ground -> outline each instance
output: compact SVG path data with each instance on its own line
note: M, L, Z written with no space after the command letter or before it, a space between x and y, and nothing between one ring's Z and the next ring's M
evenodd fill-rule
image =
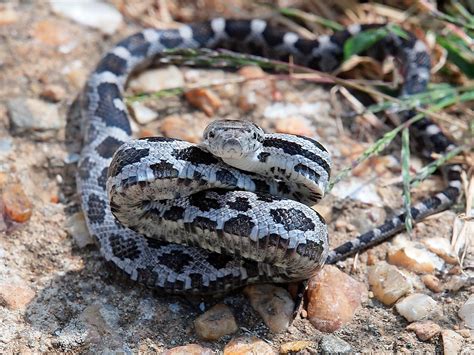
M152 16L148 14L140 22L123 3L117 0L114 4L124 14L124 22L111 36L54 13L48 2L13 2L0 6L0 126L0 168L4 191L17 182L32 204L33 215L26 223L6 225L0 237L0 285L12 287L20 307L0 305L0 353L65 351L73 353L118 350L129 352L158 352L180 345L197 343L215 350L222 350L232 337L228 335L215 343L198 340L193 328L193 320L212 304L222 301L232 308L240 328L237 334L250 334L265 340L277 351L282 343L294 340L310 340L316 345L323 335L306 320L298 317L285 333L272 334L239 290L221 299L196 299L162 295L125 279L105 263L98 250L81 228L79 201L73 177L80 143L77 117L66 114L101 55L118 40L142 28ZM134 124L136 135L164 134L198 140L203 127L210 119L247 117L254 120L268 130L293 131L318 137L333 153L335 172L352 163L357 153L381 136L386 127L360 130L342 113L348 107L334 103L341 98L330 91L331 87L307 82L283 80L234 84L230 82L239 78L238 74L215 70L183 68L169 80L183 76L187 83L215 80L229 81L213 90L222 104L211 116L189 104L184 97L173 97L151 105L160 116L147 125ZM401 189L394 183L399 175L399 142L395 142L379 160L374 161L366 169L378 171L375 176L363 171L342 183L318 208L330 222L331 247L335 246L382 221L386 214L401 206ZM443 347L440 336L424 342L405 329L408 323L394 308L384 305L371 296L356 313L354 319L334 333L358 352L441 352ZM422 291L435 299L444 312L437 322L444 330L464 328L457 313L474 289L467 286L458 291L432 292L421 286ZM15 127L11 116L15 108L27 104L25 98L37 99L57 113L48 118L46 133ZM417 226L412 236L416 241L435 235L450 239L454 217L464 208L461 203L452 210L442 213ZM222 14L229 16L269 14L266 9L254 9L242 0L229 9L217 0L215 5L192 14L191 7L183 7L183 22ZM355 262L353 257L339 265L343 271L367 285L367 252ZM442 178L434 177L413 192L414 199L442 187ZM342 198L349 186L364 186L364 199ZM388 245L380 245L370 252L371 257L384 261ZM472 333L463 346L472 347ZM414 158L411 164L418 168L421 162ZM137 4L132 10L139 12L141 7Z

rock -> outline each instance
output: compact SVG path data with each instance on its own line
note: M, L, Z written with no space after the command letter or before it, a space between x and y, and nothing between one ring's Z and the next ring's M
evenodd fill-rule
M232 339L229 343L226 344L223 353L225 355L245 355L249 354L268 355L273 355L278 354L267 343L255 337L243 336Z
M460 309L458 313L460 318L464 320L465 325L467 328L474 329L474 295L470 295L469 299L468 299Z
M459 354L461 350L464 341L462 336L458 334L454 331L452 330L446 329L441 332L443 347L444 354L448 355L455 354Z
M395 306L399 314L400 314L410 322L418 321L424 319L438 317L442 312L436 301L429 296L424 294L417 293L410 295L398 302Z
M186 115L182 116L169 116L161 120L161 124L160 129L164 136L171 137L181 139L193 143L198 143L200 142L205 128L210 121L206 120L197 120L191 115Z
M425 321L423 322L416 322L409 324L406 328L407 330L414 331L418 338L422 341L426 341L432 338L437 335L441 332L441 327L437 324L431 321Z
M258 312L270 330L274 333L278 333L286 330L291 322L294 308L295 305L288 291L280 287L268 284L258 284L256 285L251 285L246 287L243 292L249 298L251 306Z
M4 26L8 25L13 24L18 21L18 14L13 7L6 3L4 7L0 7L0 26ZM12 5L14 4L9 4Z
M275 133L284 133L289 134L302 135L308 137L313 137L317 134L315 128L309 119L303 116L297 115L288 117L276 119L275 124Z
M367 179L358 177L352 177L347 180L343 180L336 184L332 190L331 189L331 194L339 198L344 199L350 197L351 199L360 201L364 203L371 204L377 206L383 205L383 201L374 186L367 184Z
M88 70L85 69L81 60L73 60L64 67L61 72L65 75L70 83L77 88L82 88L87 77L89 73Z
M196 333L201 339L208 340L217 340L226 335L235 333L238 329L234 316L230 308L224 304L217 304L201 315L194 321L194 325Z
M58 102L65 98L66 93L65 89L62 86L58 85L50 84L44 87L40 95L43 98L53 102Z
M368 296L368 291L363 283L357 281L344 273L334 266L327 265L309 280L307 295L308 295L308 317L313 326L319 330L325 332L332 332L338 329L344 324L350 321L361 302L366 300Z
M80 24L95 28L109 35L115 33L123 21L121 13L111 5L101 1L91 0L76 2L69 2L61 0L50 0L50 4L53 11L57 14L67 17Z
M474 332L468 329L460 329L455 331L464 338L470 338L471 336L471 332L472 332L474 336Z
M2 196L2 201L4 213L9 220L20 223L23 223L29 220L32 214L32 204L20 184L11 184L6 187L3 191Z
M155 69L149 69L139 74L135 78L131 79L128 88L130 89L135 93L155 93L165 89L178 88L183 88L185 85L184 77L180 69L175 66L171 65Z
M0 138L0 157L4 157L9 155L12 151L13 146L13 142L11 138L9 137L2 137L4 138Z
M441 270L444 264L443 260L425 248L424 245L410 241L402 236L395 238L388 252L388 262L395 265L403 267L415 272L422 273L431 273L437 270Z
M449 240L445 238L441 237L434 237L432 238L424 239L423 242L429 250L437 255L443 259L446 263L454 264L458 263L458 257L453 249Z
M89 245L94 244L94 238L90 235L84 216L83 212L78 212L73 215L68 217L66 228L68 233L70 234L79 248L83 248Z
M465 275L461 274L462 275L453 275L444 285L444 289L449 291L456 292L458 291L469 284L469 277Z
M238 99L238 105L241 110L245 112L248 112L258 106L258 97L271 97L271 82L264 79L269 76L260 67L254 66L244 66L237 73L248 80L242 83Z
M212 117L215 113L222 105L222 103L219 97L212 90L203 88L189 90L185 93L185 97L191 105L192 105L204 112L208 117Z
M43 20L35 23L31 31L31 35L37 40L45 44L53 46L57 46L62 45L70 41L70 35L65 30L63 25L59 21L51 20Z
M153 121L158 118L158 113L139 102L133 102L130 106L131 109L133 114L134 119L140 124L144 125L149 123Z
M28 133L32 134L35 138L42 139L52 138L56 135L56 131L64 127L65 127L65 118L60 115L59 114L57 106L54 104L35 99L16 98L14 99L10 99L7 103L11 124L14 133L19 134Z
M350 345L345 341L341 339L334 335L326 335L321 338L320 344L320 349L322 354L337 354L352 353L353 351Z
M301 340L299 341L293 341L285 343L280 346L280 349L279 354L297 353L308 348L313 346L313 342L311 341L307 341Z
M35 291L29 287L25 285L17 283L9 283L6 281L2 281L4 282L0 282L0 305L5 307L11 310L19 310L23 309L32 301L35 296Z
M371 290L377 299L386 305L391 305L403 296L413 291L413 286L409 278L395 266L382 262L374 266L370 266L368 269L368 279Z
M215 352L210 349L205 347L203 347L197 344L190 344L182 346L181 346L170 349L163 352L162 355L213 355L214 353Z
M436 276L430 274L426 274L421 276L421 279L427 288L436 293L442 292L444 288L440 281Z

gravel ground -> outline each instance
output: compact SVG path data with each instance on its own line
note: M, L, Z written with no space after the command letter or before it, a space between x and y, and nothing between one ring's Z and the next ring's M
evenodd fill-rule
M103 52L119 39L141 28L141 24L126 14L118 29L97 30L55 13L47 2L12 2L0 7L0 187L5 191L11 190L14 183L18 183L32 205L32 216L26 223L6 223L0 236L0 296L0 353L34 352L96 352L100 351L159 352L176 346L197 343L220 352L231 338L230 334L214 342L201 341L195 334L192 321L217 301L231 306L239 328L237 335L253 335L264 340L275 350L288 341L309 340L315 344L300 353L313 353L324 334L314 328L307 319L297 318L287 331L277 334L271 333L240 290L221 299L177 297L162 295L125 279L107 265L83 228L73 176L80 142L77 117L66 113ZM349 164L354 154L379 137L382 131L374 128L362 130L340 118L344 105L335 105L331 88L303 82L283 81L247 82L257 88L233 84L222 85L214 91L222 103L211 118L199 109L193 107L183 98L171 98L150 105L159 116L146 125L134 124L136 135L164 134L198 140L203 128L210 119L247 117L269 130L292 131L319 137L333 152L336 171ZM397 142L378 160L374 160L367 170L343 183L318 208L330 221L331 245L335 246L380 222L391 209L383 206L401 207L401 190L393 182L399 174L397 163L399 147ZM385 306L369 293L369 298L356 313L353 319L333 334L349 343L355 352L443 352L441 335L421 342L415 334L405 329L409 322L392 307ZM413 272L419 283L418 292L430 295L442 309L442 315L434 320L442 329L458 330L464 335L463 352L474 352L472 330L466 332L457 312L473 292L473 286L468 284L458 291L430 292ZM461 205L456 210L444 212L417 226L412 234L415 240L436 236L450 238L454 216L463 209ZM389 247L385 244L339 265L349 275L367 285L367 259L384 260ZM173 79L191 82L198 80L232 80L240 77L236 73L188 68L177 70L173 70ZM434 177L413 192L415 199L442 186L440 178ZM352 186L365 188L353 199L340 197ZM231 9L224 9L216 8L227 15L240 15ZM446 283L451 277L444 271L437 274ZM412 164L418 168L421 163L414 157ZM377 180L371 174L372 170L380 174ZM208 17L215 14L211 11L205 13Z

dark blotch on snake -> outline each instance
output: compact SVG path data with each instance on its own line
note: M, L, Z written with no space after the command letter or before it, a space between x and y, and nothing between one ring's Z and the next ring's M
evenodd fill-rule
M238 180L231 172L227 170L221 169L216 172L216 179L226 185L232 186L236 186L238 181Z
M298 155L302 156L310 160L315 162L323 168L329 175L330 173L330 167L328 163L319 156L308 150L298 144L294 142L289 142L289 141L276 138L269 138L264 140L263 145L267 147L271 147L281 149L287 154L291 156Z
M96 69L96 73L110 72L118 76L121 76L127 73L127 61L124 59L118 56L113 53L108 53L99 63Z
M95 167L96 163L91 161L90 157L86 157L85 159L81 161L78 167L78 171L79 177L83 180L89 179L91 170Z
M97 146L96 150L99 155L104 158L107 159L111 158L115 152L124 142L121 141L113 137L109 136L108 136Z
M126 112L126 111L119 108L115 105L115 100L121 97L120 89L115 83L102 83L97 86L97 91L100 98L95 114L102 119L103 122L109 127L116 127L122 129L129 135L131 135L131 129Z
M227 202L227 206L232 209L242 212L245 212L251 209L251 206L247 198L241 197L237 197L236 196L235 201L231 201Z
M294 166L294 170L304 176L311 180L316 182L319 180L320 176L317 172L307 166L303 164L300 163Z
M229 219L225 222L223 228L224 232L235 235L242 236L246 236L250 235L252 230L255 225L251 217L242 214L238 214L237 216Z
M205 164L205 165L218 163L219 160L210 153L203 150L197 147L194 146L182 149L174 153L175 158L181 160L187 161L196 164Z
M288 231L296 230L303 231L314 230L315 226L310 218L306 217L305 213L297 209L293 208L285 209L287 208L280 208L276 209L271 209L270 214L272 218L275 223L280 224Z
M177 273L181 273L184 267L189 265L193 260L193 258L187 254L176 251L172 251L168 253L165 253L158 258L158 262L160 263Z
M262 152L258 154L257 159L261 162L266 162L268 157L269 155L270 157L270 153L266 152Z
M229 20L227 21L226 22L225 31L228 35L234 39L240 40L244 40L251 33L251 29L248 21L242 20Z
M122 259L127 259L134 260L140 257L141 253L135 240L131 239L125 239L121 236L116 234L111 234L109 237L110 245L114 254L118 257Z
M183 207L175 206L173 206L171 207L163 213L163 218L173 221L177 221L183 219L185 210Z
M115 153L114 158L110 166L110 176L115 176L119 174L122 170L124 166L127 166L132 164L139 163L141 159L149 155L149 149L147 148L138 149L132 147L125 149L120 149Z
M177 30L164 30L160 32L160 36L159 40L161 44L165 46L167 48L175 48L179 46L179 45L183 43L183 39Z
M89 196L87 203L87 213L90 223L103 223L105 217L107 206L106 202L97 195L92 193Z
M156 163L149 166L152 170L155 178L158 179L177 178L179 173L180 172L176 169L175 169L173 164L168 162L167 161L162 159L159 163Z
M106 184L108 175L108 169L106 166L102 171L97 180L99 186L105 189L106 188Z
M189 197L189 201L191 205L198 208L202 211L208 212L212 209L217 209L223 207L219 200L211 196L211 193L205 193L210 191L205 191L203 192L194 194Z

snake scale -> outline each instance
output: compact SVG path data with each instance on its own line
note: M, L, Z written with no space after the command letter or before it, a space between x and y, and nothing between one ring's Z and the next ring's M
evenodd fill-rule
M214 293L226 291L254 282L283 282L306 279L325 263L333 263L386 239L404 228L405 213L401 213L388 219L380 226L330 251L325 221L309 206L322 197L330 175L330 158L324 147L310 138L279 134L266 134L258 127L248 122L219 121L207 128L204 143L198 146L175 139L160 137L132 140L130 123L122 95L128 76L133 72L144 67L168 49L183 48L220 48L287 61L290 55L295 63L326 72L334 70L342 61L344 42L358 33L381 25L351 25L345 30L311 40L300 38L297 34L276 29L263 20L229 20L218 18L207 22L166 30L146 29L121 41L105 55L87 81L81 101L84 135L84 143L78 169L77 180L88 227L97 240L102 255L134 280L154 288L173 293ZM431 62L426 46L412 35L402 38L392 32L363 53L378 60L392 55L399 61L404 80L400 95L405 96L425 91L430 77ZM461 193L460 165L451 164L443 167L449 184L444 190L419 202L410 209L415 222L452 205ZM445 153L456 147L429 118L423 118L410 126L412 133L423 146L423 153L427 158L433 153ZM406 121L417 112L410 110L399 113L401 120Z

